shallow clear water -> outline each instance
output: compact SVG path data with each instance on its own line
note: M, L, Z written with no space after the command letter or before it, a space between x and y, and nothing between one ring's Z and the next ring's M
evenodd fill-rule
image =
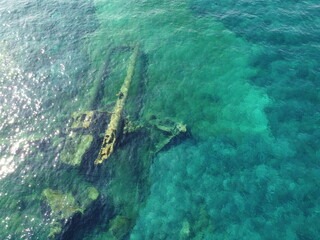
M0 1L0 215L0 239L49 239L94 239L268 239L313 240L319 238L320 205L319 132L320 116L319 108L320 46L320 5L315 1L240 1L184 0L166 1L97 0L87 1ZM123 136L114 153L101 165L94 165L106 122L98 121L97 139L93 143L95 150L87 151L81 165L73 166L65 162L69 155L68 147L70 120L73 113L92 110L111 111L117 99L116 95L124 80L133 48L138 43L140 50L124 114L134 126L143 126L132 133ZM187 133L177 137L161 148L169 135L155 129L151 123L155 119L186 124ZM73 161L80 154L71 156Z

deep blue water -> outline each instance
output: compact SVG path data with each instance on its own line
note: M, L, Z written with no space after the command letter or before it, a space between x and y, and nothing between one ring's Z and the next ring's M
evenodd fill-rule
M320 127L319 91L320 81L320 4L315 1L241 1L185 0L137 1L109 0L47 1L29 0L0 1L0 239L131 239L256 240L288 239L293 240L319 240L320 204ZM133 48L138 42L140 50L129 95L123 115L125 126L139 126L131 133L121 136L115 152L101 165L94 165L107 123L103 117L96 124L92 150L86 150L81 163L72 166L65 159L75 161L79 155L68 149L69 139L77 139L69 130L73 113L92 110L113 111L118 92L125 77ZM162 148L170 133L155 127L158 121L186 124L187 132L176 137ZM77 149L83 149L88 140L88 131L84 130L85 140Z

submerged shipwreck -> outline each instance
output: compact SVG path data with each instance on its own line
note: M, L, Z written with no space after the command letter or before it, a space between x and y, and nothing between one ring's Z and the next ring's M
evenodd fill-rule
M168 144L175 137L187 131L186 126L184 124L167 119L159 119L154 115L150 116L147 122L143 124L141 122L137 123L131 121L124 115L125 105L130 89L131 82L134 74L136 62L139 55L139 45L137 44L134 48L130 58L126 76L120 90L117 95L117 99L115 105L112 110L106 111L92 110L84 112L77 112L72 114L69 128L67 130L67 137L61 155L61 159L64 163L76 166L80 165L86 153L90 152L90 158L93 158L97 149L91 149L93 148L97 148L97 144L101 146L97 155L94 161L95 164L102 164L114 152L117 146L125 135L143 129L150 128L161 132L165 135L164 139L156 144L155 154ZM99 139L105 128L103 140Z
M116 96L115 104L107 109L102 110L94 109L99 101L99 92L102 86L96 86L96 91L91 100L91 109L83 112L77 112L73 113L65 131L65 137L59 151L59 158L62 163L74 167L79 167L79 169L89 166L96 168L110 158L110 161L114 161L121 165L127 161L120 154L113 158L114 154L121 145L124 150L127 144L138 139L145 139L135 147L143 146L146 141L150 146L148 149L148 163L144 164L146 169L150 167L152 157L158 152L168 147L172 141L186 135L187 129L185 124L173 120L169 118L162 119L154 115L150 115L146 121L132 120L126 113L126 105L131 88L134 74L135 74L137 62L141 54L138 43L133 47L122 47L120 48L131 52L125 77L120 89ZM51 230L49 236L52 239L63 239L66 237L64 233L70 228L73 218L88 218L97 204L95 203L101 195L95 187L89 185L79 194L65 193L55 189L48 188L43 191L43 199L51 210L52 215L54 220L51 223ZM109 222L109 229L108 234L112 237L109 239L123 239L128 233L133 226L134 222L132 210L128 210L118 209ZM103 76L100 81L104 81Z

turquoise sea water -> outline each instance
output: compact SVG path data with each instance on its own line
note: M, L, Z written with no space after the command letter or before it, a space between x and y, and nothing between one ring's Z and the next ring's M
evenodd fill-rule
M316 1L264 1L162 0L158 1L108 0L0 1L0 239L73 239L96 240L108 239L201 240L234 240L238 239L267 240L281 239L296 240L318 240L320 235L320 127L319 91L320 83L320 4ZM65 149L69 136L68 127L73 113L92 110L111 111L126 74L132 49L137 43L140 50L124 114L132 123L146 129L155 118L186 124L188 132L176 138L159 151L163 136L153 128L137 131L123 136L114 153L101 165L93 165L102 136L98 135L94 151L86 152L84 161L78 166L72 166L63 161L69 153ZM103 129L106 124L100 120L98 127Z

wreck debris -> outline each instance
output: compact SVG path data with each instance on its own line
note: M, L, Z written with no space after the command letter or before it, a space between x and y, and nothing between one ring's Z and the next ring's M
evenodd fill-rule
M154 134L153 137L153 142L155 142L155 147L154 153L156 154L172 141L174 138L182 134L187 132L187 128L185 124L178 122L172 120L168 118L162 119L158 119L155 115L151 116L148 122L151 126L151 127L156 129L156 130L160 131L160 134Z
M77 166L81 164L83 156L88 150L91 146L93 141L93 136L89 134L83 134L76 132L71 132L66 140L65 144L60 156L61 161L65 163L73 166Z
M134 48L133 52L130 58L129 66L127 71L127 75L121 88L118 94L117 93L118 98L115 106L112 113L110 122L106 131L105 134L100 151L97 158L94 163L99 164L103 163L103 161L109 157L114 150L115 145L118 135L120 131L122 116L123 109L128 95L129 89L134 72L136 61L138 55L139 49L138 43Z
M126 117L124 120L123 134L125 135L128 134L133 133L138 131L144 127L143 125L136 122L132 122L129 118L130 117Z
M71 127L72 128L76 129L77 128L86 128L90 127L94 113L94 111L88 111L86 112L82 112L78 113L78 112L72 114L72 119L73 123Z
M100 135L104 130L108 121L110 120L110 113L106 112L96 111L89 111L85 112L77 112L72 114L70 126L66 131L67 137L65 140L62 151L60 153L60 159L63 163L74 166L78 166L81 164L86 153L92 150L92 146L97 142L96 136Z

